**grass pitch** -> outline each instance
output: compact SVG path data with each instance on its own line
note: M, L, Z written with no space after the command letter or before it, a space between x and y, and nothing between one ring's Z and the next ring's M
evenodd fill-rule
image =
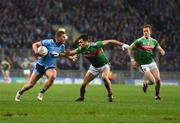
M24 93L24 94L20 102L15 102L14 99L16 93L22 86L22 84L0 84L0 123L7 122L11 123L12 122L24 123L29 122L29 123L42 122L51 122L49 123L58 122L60 123L65 122L72 122L83 123L87 122L91 123L95 122L97 123L101 122L104 123L113 122L117 123L122 122L138 122L136 123L145 122L159 122L157 123L166 122L166 123L173 122L180 122L180 86L162 86L161 92L162 100L158 101L154 100L154 86L149 87L147 94L144 94L141 87L137 86L117 85L113 85L114 103L109 103L107 98L107 94L105 90L104 86L98 86L92 85L88 86L86 96L85 102L73 102L79 95L79 91L80 85L53 85L46 93L42 102L37 101L36 97L38 92L42 89L42 85L38 84L32 89Z

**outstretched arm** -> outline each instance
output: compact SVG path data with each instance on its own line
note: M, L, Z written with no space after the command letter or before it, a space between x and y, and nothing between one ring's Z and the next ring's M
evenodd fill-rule
M77 54L76 50L71 50L73 51L68 51L61 53L60 52L60 57L65 57L72 56L76 54Z
M103 40L102 42L104 46L110 44L121 46L123 45L123 43L119 41L115 40Z
M129 45L116 40L104 40L102 41L103 45L104 46L110 44L121 46L122 46L123 51L124 49L128 49Z
M76 61L77 58L76 53L77 55L76 50L74 50L65 52L59 54L60 57L64 57L70 60L70 61L74 61L72 62Z

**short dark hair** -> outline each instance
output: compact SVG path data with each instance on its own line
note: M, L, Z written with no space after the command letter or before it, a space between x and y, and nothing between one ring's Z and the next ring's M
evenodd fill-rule
M142 27L145 28L149 28L152 32L152 26L150 24L146 24Z
M86 34L81 35L78 39L78 42L81 38L83 41L88 41L88 35Z

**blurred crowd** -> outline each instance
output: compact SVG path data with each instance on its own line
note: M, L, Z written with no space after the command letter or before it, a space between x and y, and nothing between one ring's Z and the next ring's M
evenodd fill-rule
M180 10L180 0L112 0L89 0L91 1L83 0L1 0L0 5L0 19L0 48L7 49L11 48L22 49L31 49L32 42L46 38L53 38L55 31L53 27L55 25L71 25L81 33L85 33L89 35L91 41L101 40L106 39L116 39L126 43L130 44L136 39L142 36L142 28L144 24L151 24L153 27L153 37L157 39L166 52L170 52L164 58L160 58L161 63L160 68L161 70L170 71L179 71L180 69L177 65L180 63L180 60L177 54L180 50L180 35L180 15L178 14ZM110 59L112 64L112 69L118 69L125 70L129 69L129 60L125 52L121 52L121 48L110 46L107 49L107 55ZM79 68L71 63L64 59L60 59L58 62L58 67L62 69L66 69ZM68 41L67 45L70 50L74 46L72 41ZM84 68L88 67L88 62L84 61Z

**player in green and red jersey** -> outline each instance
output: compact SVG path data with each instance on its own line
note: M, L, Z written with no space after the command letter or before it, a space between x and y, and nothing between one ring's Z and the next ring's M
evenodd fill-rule
M157 41L158 40L153 39L151 36L152 31L152 27L149 25L145 25L143 28L143 37L140 38L134 41L131 45L128 50L128 53L130 57L132 66L135 68L136 68L139 66L144 74L144 76L148 79L144 81L143 86L143 91L146 92L147 90L147 86L152 84L156 84L155 89L155 98L156 100L160 100L160 73L158 68L153 58L154 56L153 52L154 50L158 51L162 56L163 54L164 56L165 52L161 47ZM134 48L137 50L135 54L134 49Z
M79 46L78 48L67 53L65 54L70 55L81 54L88 59L91 63L91 64L84 78L83 84L81 85L80 92L80 98L79 98L75 101L84 101L85 97L86 87L93 79L101 73L102 73L102 78L105 84L105 86L108 92L109 103L113 101L112 89L111 86L111 82L109 79L109 71L110 73L109 61L107 57L106 57L102 48L102 47L106 45L111 44L119 46L122 46L122 49L128 48L130 46L116 40L108 40L98 41L94 43L89 43L87 35L83 35L78 38Z
M1 69L3 77L5 83L11 83L10 71L11 65L9 61L8 62L8 58L5 58L0 64Z

